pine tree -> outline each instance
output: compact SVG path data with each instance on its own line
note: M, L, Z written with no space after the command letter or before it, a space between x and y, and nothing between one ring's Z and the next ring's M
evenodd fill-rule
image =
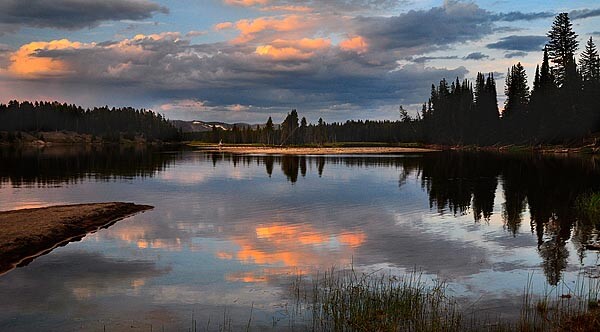
M581 55L580 62L580 73L584 82L596 82L600 81L600 58L597 51L596 46L593 41L592 37L590 37L587 43L584 51Z
M274 144L273 139L274 125L271 117L269 116L265 126L266 142L268 144Z
M400 121L403 122L410 122L411 120L411 118L407 110L404 109L402 105L400 105L399 109L400 117Z
M547 35L550 40L547 46L548 54L550 59L555 65L554 70L558 86L561 87L566 84L571 80L575 79L576 73L575 53L578 48L577 34L572 29L572 24L567 13L560 13L555 19L552 27Z
M506 84L505 93L507 97L503 114L503 118L509 118L518 114L523 115L522 113L526 111L530 96L529 91L529 87L527 83L527 78L525 70L520 62L510 68L506 78Z
M298 113L294 108L287 116L281 126L281 144L296 144L295 137L295 131L299 128L298 117Z

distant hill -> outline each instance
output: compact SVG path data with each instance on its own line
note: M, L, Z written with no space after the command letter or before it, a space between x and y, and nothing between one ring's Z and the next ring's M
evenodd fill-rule
M247 123L236 123L232 124L221 122L206 122L197 120L191 121L176 120L172 120L171 123L176 127L181 129L183 133L198 132L203 132L212 131L212 127L214 126L217 128L224 130L232 130L234 125L240 129L245 129L249 127L255 129L256 125L252 125ZM259 124L260 128L264 127L264 124Z

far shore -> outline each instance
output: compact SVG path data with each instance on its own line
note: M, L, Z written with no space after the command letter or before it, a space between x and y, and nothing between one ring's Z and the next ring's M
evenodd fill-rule
M265 154L288 155L353 155L376 154L399 154L436 152L441 150L431 148L409 147L268 147L246 146L241 145L235 146L229 146L207 145L198 147L205 151L216 152L223 152L237 154Z
M55 248L80 239L90 233L109 226L124 218L153 208L153 206L116 202L97 203L55 206L40 208L0 211L0 275L9 271L18 266L25 265L37 257L46 254Z
M188 146L207 152L221 152L235 154L256 154L279 155L367 155L390 154L416 154L446 151L481 151L501 153L535 153L559 155L573 155L573 156L585 154L594 155L600 153L600 149L593 145L572 146L554 145L505 145L483 146L483 147L471 145L461 146L434 145L420 144L415 143L402 146L382 145L384 143L376 143L372 146L367 145L370 143L341 143L340 146L325 146L321 147L309 146L266 146L237 144L226 144L221 146L211 143L187 142ZM353 146L353 144L365 144L365 146Z

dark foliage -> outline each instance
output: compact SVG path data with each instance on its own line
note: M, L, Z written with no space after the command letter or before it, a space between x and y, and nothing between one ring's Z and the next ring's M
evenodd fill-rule
M26 102L11 101L6 105L0 103L0 131L19 132L68 131L86 134L91 134L102 138L107 141L117 141L122 137L131 139L137 136L141 136L148 140L159 140L168 141L180 139L178 130L161 115L148 110L128 108L112 108L104 107L89 109L84 109L79 106L56 102Z

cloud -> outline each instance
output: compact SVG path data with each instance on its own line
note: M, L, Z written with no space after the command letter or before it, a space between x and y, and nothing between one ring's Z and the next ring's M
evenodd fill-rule
M421 64L398 67L395 60L364 53L348 52L332 45L330 39L320 38L286 39L274 40L268 44L269 48L257 53L257 47L224 43L193 45L178 32L166 32L161 34L140 35L116 41L88 44L62 40L26 44L11 54L13 60L8 67L12 83L5 85L17 89L22 86L19 80L29 80L34 74L37 78L35 88L36 93L48 95L55 89L72 93L75 98L82 94L82 88L96 90L97 103L104 103L104 98L126 98L123 100L148 100L155 105L166 105L161 110L170 112L183 111L235 112L239 113L256 112L254 116L264 121L266 112L282 112L292 107L304 108L306 114L330 109L333 113L358 108L371 110L390 104L417 104L426 98L430 84L442 77L463 77L469 72L463 67L453 69L426 67ZM35 70L23 71L28 61L34 63L41 61ZM298 56L287 54L288 50L297 50ZM184 100L168 107L171 100ZM332 106L345 105L342 110ZM13 90L4 90L5 95Z
M489 58L489 55L484 54L480 52L473 52L462 58L465 60L481 60Z
M328 39L319 38L315 39L305 38L300 40L276 40L267 45L262 45L257 47L255 53L259 55L266 56L279 60L294 60L307 59L313 57L316 51L322 50L330 47L332 42Z
M538 51L544 48L542 47L548 40L546 36L522 36L513 35L501 38L500 41L486 45L486 47L492 49L496 49L516 51Z
M254 19L245 19L235 22L234 26L241 33L231 42L237 44L250 42L256 39L260 33L267 32L285 32L300 31L308 28L315 27L315 23L312 18L295 14L292 14L279 17L261 17Z
M583 19L588 18L600 16L600 8L596 9L588 9L574 10L569 13L570 18L573 20Z
M300 12L305 13L312 12L313 8L305 6L283 5L279 5L281 6L273 6L265 7L260 9L261 11L270 12L274 11L285 12Z
M79 49L85 47L93 46L93 44L86 45L78 42L72 42L66 39L47 42L34 42L26 44L22 46L10 56L10 64L8 69L11 73L25 77L50 76L60 76L68 74L69 70L69 65L58 58L38 56L41 51L46 50L56 51L57 50L66 50Z
M193 30L186 33L186 37L195 37L207 35L209 33L206 31L201 31Z
M416 54L434 50L455 43L476 40L492 33L493 24L490 18L490 13L482 9L473 3L453 1L445 1L442 7L435 7L428 10L413 10L397 16L385 17L358 17L353 20L357 27L357 34L364 36L376 49L402 49Z
M557 14L550 12L525 13L514 11L512 12L495 14L494 18L499 21L513 22L514 21L529 21L553 17Z
M395 0L223 0L224 4L247 7L257 7L262 11L297 11L301 12L312 11L317 11L323 13L342 12L346 13L353 12L361 12L365 13L369 12L396 9L403 5L409 3L409 1Z
M234 27L234 24L231 22L220 22L222 23L215 24L213 28L214 28L214 30L218 31L230 29Z
M229 5L242 6L246 7L258 5L262 5L266 4L270 1L268 0L224 0L224 3Z
M507 58L524 57L529 53L521 51L517 51L515 52L506 53L504 57Z
M418 63L425 63L432 60L441 60L456 59L459 57L455 56L423 56L421 57L414 57L410 59L411 62Z
M102 21L131 20L137 21L147 19L158 13L169 13L168 9L148 0L107 0L99 1L77 0L31 0L27 1L17 0L3 0L0 4L0 20L2 24L0 31L5 32L13 32L24 26L40 28L52 28L72 30L98 26Z
M361 36L358 36L344 40L339 43L339 46L342 50L355 52L359 54L364 53L368 51L368 42Z

